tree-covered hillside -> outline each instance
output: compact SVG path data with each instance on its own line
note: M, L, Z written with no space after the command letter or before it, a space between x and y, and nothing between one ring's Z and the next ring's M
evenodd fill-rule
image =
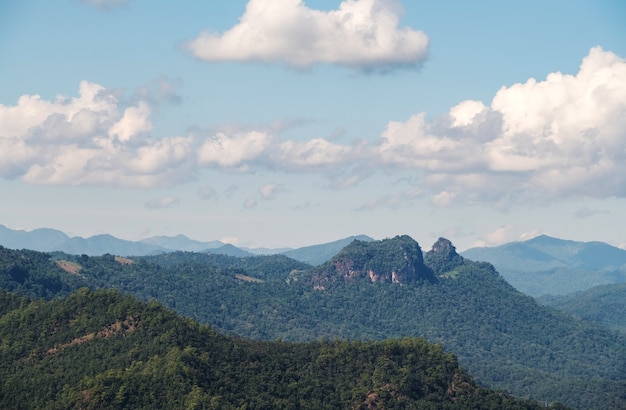
M114 290L92 292L84 288L66 298L50 302L34 301L0 291L0 337L2 344L0 359L0 407L8 409L121 409L125 408L216 409L369 409L373 408L398 409L496 409L541 409L539 405L479 387L458 365L455 357L436 346L414 338L379 342L317 341L304 344L280 342L260 342L222 336L208 327L178 316L156 303L141 303Z
M93 288L115 287L145 300L156 298L168 307L228 334L266 340L310 341L321 337L355 340L378 340L411 336L423 337L458 355L461 364L482 384L546 402L560 401L580 409L621 409L626 401L626 340L613 333L538 304L531 298L516 291L488 264L468 261L458 255L449 241L441 240L423 256L418 244L407 236L347 247L327 264L312 268L284 257L276 257L233 258L184 253L177 253L147 258L124 259L108 255L101 257L36 254L4 252L5 259L0 266L25 266L25 260L33 260L20 284L11 279L10 270L0 271L0 277L15 290L37 295L37 276L57 274L64 287L76 281ZM324 289L316 287L318 275L345 276L349 265L361 272ZM408 267L428 280L398 281L372 281L373 277L390 277ZM59 269L60 262L73 273Z
M538 298L539 302L571 314L575 316L610 329L626 334L626 283L602 285L583 291L561 296L549 296Z

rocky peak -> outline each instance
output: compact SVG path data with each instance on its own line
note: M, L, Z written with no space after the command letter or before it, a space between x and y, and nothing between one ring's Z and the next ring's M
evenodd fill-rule
M445 238L440 237L433 245L430 252L444 256L446 258L451 258L457 255L456 250L452 242Z
M434 280L432 273L424 264L423 255L418 243L409 236L404 235L389 239L370 242L354 241L329 261L316 269L313 275L314 287L319 290L323 290L336 283L347 282L361 279L376 282L404 284L422 280Z
M437 275L447 272L464 263L463 258L457 254L456 249L452 243L452 242L447 239L440 237L433 245L430 251L426 253L424 260L426 265Z

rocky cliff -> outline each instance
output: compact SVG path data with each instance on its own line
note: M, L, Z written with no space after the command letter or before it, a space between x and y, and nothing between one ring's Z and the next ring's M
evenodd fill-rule
M314 288L318 290L324 290L336 284L346 282L358 280L367 280L371 282L375 282L405 284L417 281L434 281L435 279L430 269L425 266L422 251L418 243L409 236L404 235L378 241L366 242L356 240L346 247L328 262L320 266L313 271L312 279Z

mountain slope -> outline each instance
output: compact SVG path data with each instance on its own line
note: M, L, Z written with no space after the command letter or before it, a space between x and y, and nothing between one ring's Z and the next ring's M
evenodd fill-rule
M425 408L458 409L475 408L540 409L539 405L481 388L460 369L454 356L420 339L393 340L382 342L314 342L306 344L249 341L224 337L190 320L181 318L155 303L145 304L114 291L91 292L82 289L65 299L48 302L31 302L0 291L0 338L4 341L0 363L0 407L13 409L56 408L112 409L133 408L290 408L313 409L362 408L410 409Z
M542 235L526 241L510 243L490 248L471 248L461 254L468 259L492 263L507 281L520 291L535 297L547 294L561 295L587 289L597 285L626 282L626 251L601 242L578 242L558 239Z
M586 290L562 296L554 296L537 298L539 302L545 305L550 306L601 326L626 334L626 302L626 283L603 285Z
M38 229L32 231L14 230L8 228L0 224L0 245L13 249L27 249L41 251L50 251L70 238L62 232L57 230L44 228Z

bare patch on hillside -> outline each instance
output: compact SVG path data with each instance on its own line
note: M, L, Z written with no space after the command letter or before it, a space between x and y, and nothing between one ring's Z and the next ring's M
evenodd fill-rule
M106 339L112 336L122 333L132 333L136 328L138 321L138 316L127 316L124 321L118 320L112 324L97 332L92 332L80 337L74 339L67 343L57 345L47 350L46 353L52 355L72 346L85 344L97 338L102 338Z
M261 279L256 278L245 275L239 274L237 274L235 275L236 279L241 280L246 282L257 283L264 283L265 281Z
M130 265L135 263L133 260L126 258L118 256L116 256L115 259L115 261L121 264L126 265Z
M79 275L79 273L82 268L82 266L76 263L68 261L63 260L60 260L56 261L57 266L69 273L75 275Z

